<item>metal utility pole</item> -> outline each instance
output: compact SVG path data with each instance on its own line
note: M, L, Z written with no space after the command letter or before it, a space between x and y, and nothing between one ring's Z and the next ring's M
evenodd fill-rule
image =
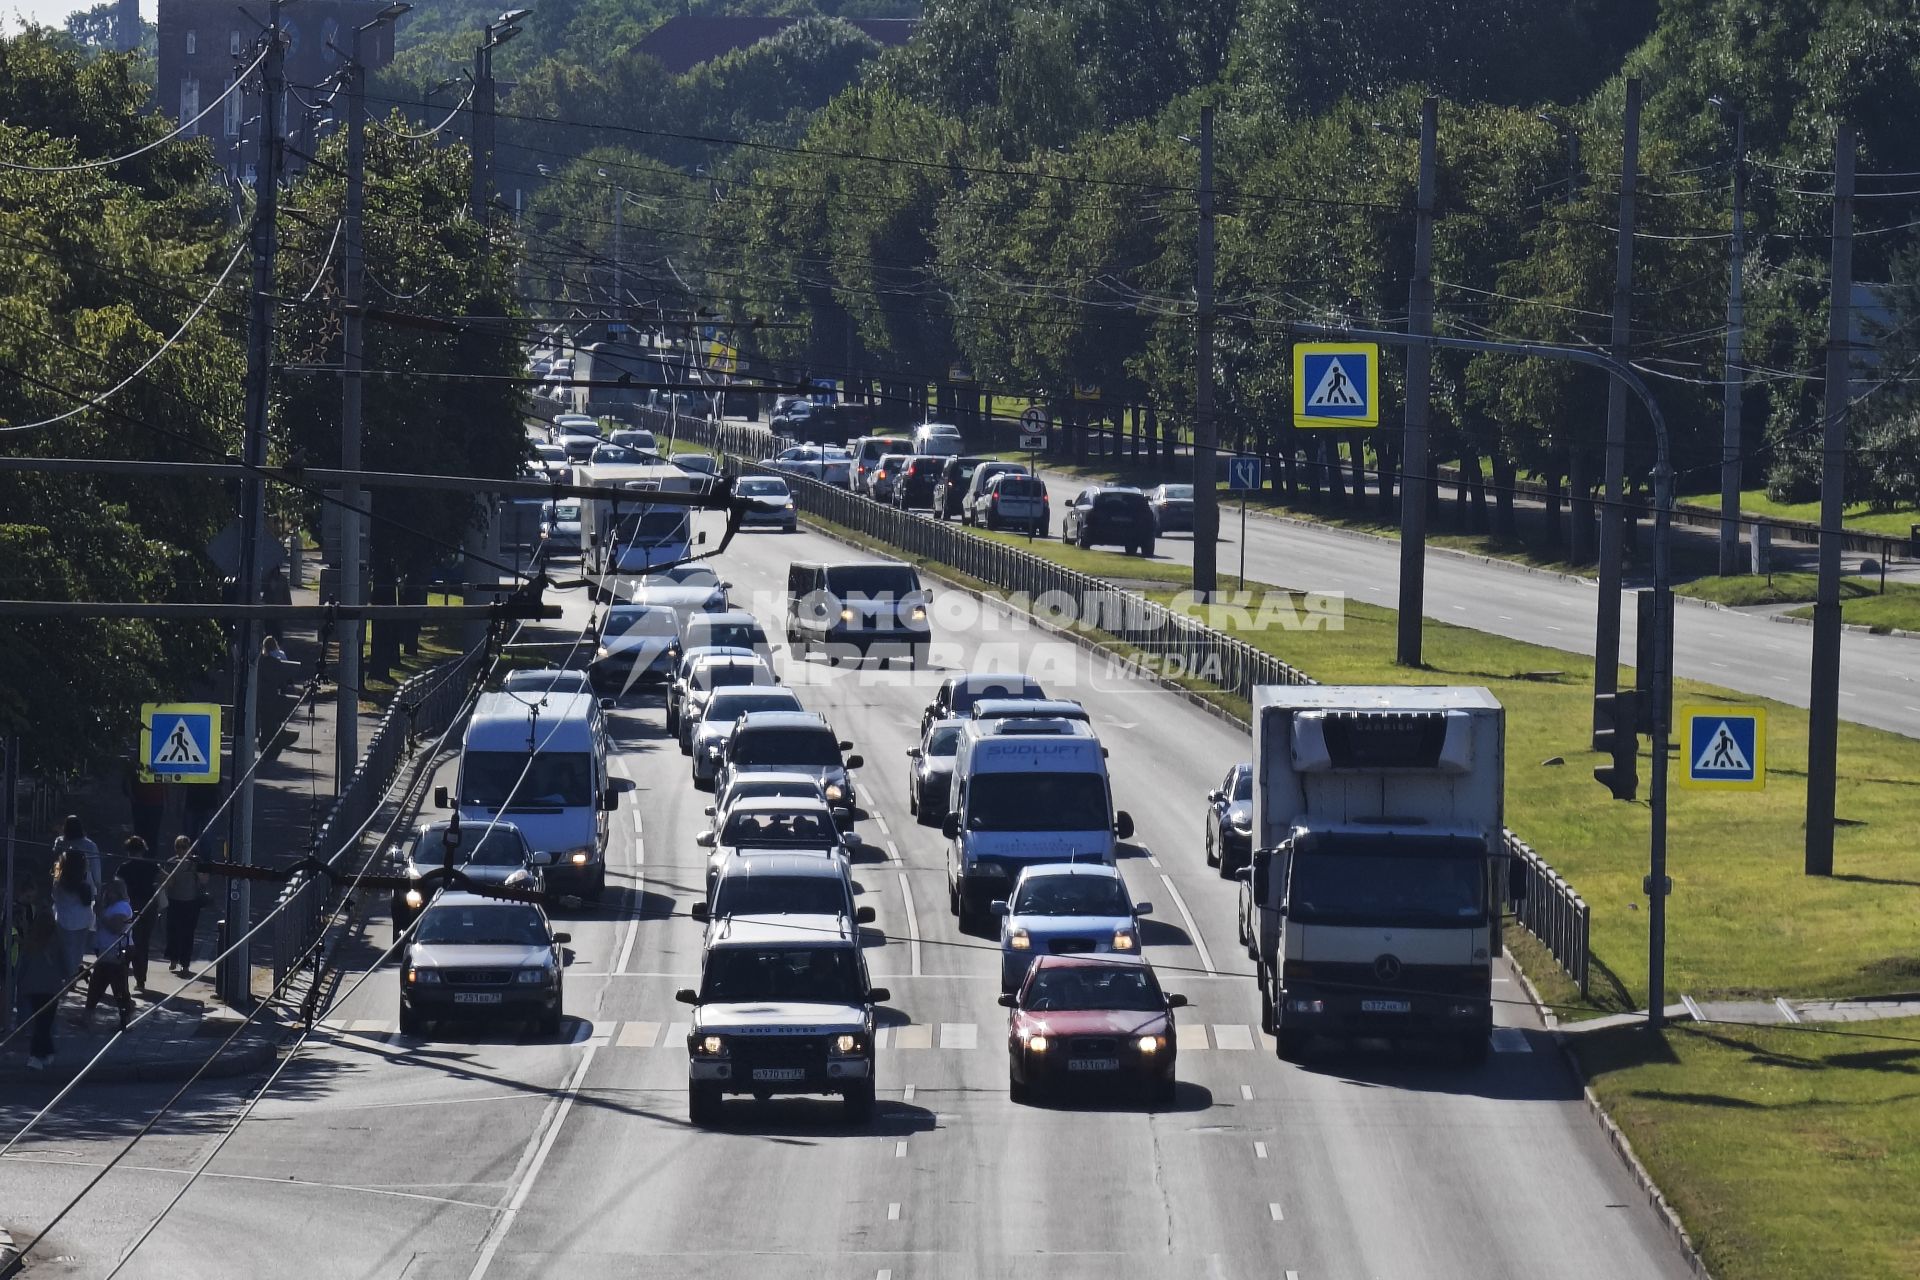
M365 185L365 103L366 71L362 55L363 34L406 13L411 5L396 2L353 30L346 67L346 187L343 221L341 470L356 473L362 464L362 437L364 259L362 237ZM344 620L337 673L335 787L337 793L353 775L359 763L358 717L364 620L354 617ZM364 491L356 479L349 479L341 489L343 504L339 513L339 601L348 607L366 603L363 571L366 559L362 510Z
M623 211L626 195L624 188L612 180L606 169L597 169L598 176L609 183L613 207L613 248L611 265L612 279L612 304L610 310L614 323L621 326L615 331L625 336L625 324L623 270Z
M1616 378L1609 383L1604 456L1604 491L1599 541L1599 584L1596 620L1596 654L1594 686L1595 696L1617 692L1624 549L1624 490L1627 390ZM1610 355L1623 364L1630 358L1633 255L1642 84L1637 77L1627 79ZM1590 729L1596 734L1601 728L1596 712Z
M492 51L521 32L518 23L531 12L524 8L503 12L493 23L486 26L483 42L476 48L472 76L474 88L470 105L470 146L472 154L470 197L471 217L483 223L490 220L489 211L493 193L493 164L496 130L496 88L492 67Z
M4 1013L0 1015L0 1024L10 1034L14 1028L18 998L16 964L13 959L12 930L14 926L13 907L15 900L15 846L19 768L20 737L16 734L4 738L4 762L0 776L0 824L5 824L0 836L4 841L4 902L5 906L4 941L0 941L7 949L8 962L5 967Z
M1400 465L1401 495L1400 573L1396 662L1402 666L1421 667L1424 612L1424 560L1426 545L1428 477L1428 436L1431 348L1416 344L1407 353L1404 430ZM1433 298L1431 259L1435 196L1438 98L1428 96L1422 103L1413 271L1409 289L1408 334L1423 337L1432 334Z
M1815 605L1809 720L1807 808L1805 827L1805 874L1831 876L1833 869L1841 631L1840 581L1847 452L1848 405L1851 375L1851 314L1855 139L1852 123L1842 122L1836 126L1829 329L1826 370L1817 596Z
M1716 95L1709 102L1733 115L1734 149L1729 277L1723 368L1724 383L1721 482L1721 516L1718 571L1723 576L1741 573L1739 507L1740 503L1742 410L1745 371L1742 367L1744 322L1743 271L1745 251L1744 205L1746 173L1744 156L1746 123L1744 111Z
M271 0L265 39L268 43L263 67L260 158L255 177L255 213L249 234L253 258L244 407L243 461L252 469L265 465L274 340L276 228L278 188L284 157L285 45L281 29L281 0ZM231 826L230 861L252 865L253 780L259 724L256 691L262 623L249 617L236 626L232 772L236 793ZM260 473L250 469L241 483L241 550L236 604L259 603L261 544L265 536L265 485ZM227 957L218 976L218 993L232 1005L245 1005L251 1001L250 949L243 946ZM238 877L228 880L223 951L251 928L251 881Z
M1195 506L1194 519L1193 590L1201 600L1211 600L1217 588L1217 547L1219 516L1215 461L1218 438L1214 409L1213 363L1215 214L1213 197L1214 107L1202 106L1200 123L1196 300L1193 481Z

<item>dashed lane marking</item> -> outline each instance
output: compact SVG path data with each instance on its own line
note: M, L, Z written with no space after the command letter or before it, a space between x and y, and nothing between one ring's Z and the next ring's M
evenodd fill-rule
M1216 975L1217 971L1194 917L1170 876L1163 873L1160 877L1172 898L1186 926L1190 941L1196 950L1208 975Z
M898 1140L895 1147L894 1158L904 1158L907 1153L907 1144L906 1140Z
M1253 1093L1250 1085L1242 1084L1240 1087L1241 1096L1243 1101L1251 1101L1253 1098Z
M1262 1141L1256 1141L1254 1144L1254 1151L1256 1159L1268 1159L1267 1145Z
M1271 1221L1278 1223L1284 1221L1284 1217L1280 1203L1275 1202L1269 1202L1268 1208Z
M887 1217L889 1221L898 1221L901 1216L901 1205L897 1202L889 1203Z
M515 1171L513 1194L506 1208L496 1216L468 1280L484 1280L493 1259L532 1189L565 1121L595 1055L595 1048L590 1046L583 1055L564 1091L533 1136L524 1168Z

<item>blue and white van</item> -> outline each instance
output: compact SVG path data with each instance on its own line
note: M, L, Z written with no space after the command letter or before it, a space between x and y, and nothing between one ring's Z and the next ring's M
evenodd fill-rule
M985 926L992 901L1006 899L1023 869L1029 865L1086 860L1110 865L1115 859L1116 841L1130 838L1134 829L1130 814L1114 811L1104 749L1088 723L1054 718L968 720L957 746L949 809L943 829L949 844L947 861L949 905L964 932Z
M617 794L607 768L609 741L601 705L591 694L496 692L481 695L465 732L454 799L462 826L479 828L496 819L512 822L528 840L552 890L598 900L604 892L609 815L617 806ZM444 787L436 790L436 804L448 808L449 797Z

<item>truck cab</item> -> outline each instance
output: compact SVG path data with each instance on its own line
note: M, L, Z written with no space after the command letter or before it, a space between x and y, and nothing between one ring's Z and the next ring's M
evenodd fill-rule
M1501 909L1506 895L1503 829L1503 709L1486 689L1310 686L1258 689L1254 729L1254 855L1238 874L1246 883L1246 931L1258 967L1261 1017L1282 1058L1302 1057L1316 1037L1438 1040L1454 1043L1470 1062L1484 1059L1492 1023L1492 964L1501 952Z

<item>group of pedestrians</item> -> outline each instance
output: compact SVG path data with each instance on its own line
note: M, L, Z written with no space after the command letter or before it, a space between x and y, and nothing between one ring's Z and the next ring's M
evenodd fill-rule
M205 885L193 858L193 840L183 835L175 839L172 859L156 859L143 836L130 836L114 875L106 877L101 853L77 816L69 816L55 840L51 880L22 884L12 910L7 958L14 971L19 1012L31 1025L28 1068L42 1070L51 1062L59 998L83 969L89 949L93 954L82 1008L75 1016L78 1027L90 1027L98 1005L110 993L124 1031L133 1013L131 985L146 994L151 936L164 906L165 954L171 973L190 974L195 932Z

